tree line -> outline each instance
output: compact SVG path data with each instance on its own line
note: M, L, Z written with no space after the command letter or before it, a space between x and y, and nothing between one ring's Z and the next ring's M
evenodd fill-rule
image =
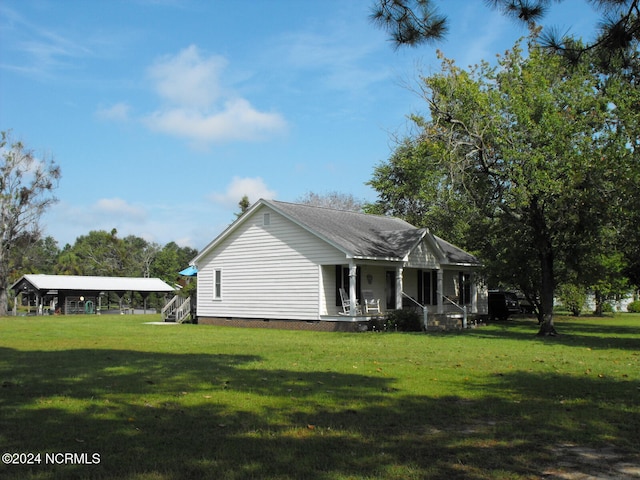
M159 278L171 285L181 285L183 294L188 295L195 287L195 282L187 282L178 273L188 266L190 260L197 254L197 250L189 247L180 247L174 242L170 242L163 246L134 235L119 237L115 228L109 232L102 230L91 231L87 234L78 237L72 245L67 244L61 249L54 237L35 238L30 235L25 234L15 242L9 256L9 278L11 283L25 274L47 274L93 276L138 277L148 277ZM162 306L161 296L152 295L148 300L148 305L154 307ZM134 292L129 301L141 303L142 297ZM13 299L7 298L9 305Z
M102 230L91 231L87 234L78 237L73 245L67 244L60 249L56 240L51 236L35 239L24 237L15 245L10 256L10 277L17 280L21 275L39 273L44 274L131 277L157 277L172 285L178 283L181 277L178 272L187 267L190 261L197 254L197 250L189 247L180 247L174 242L170 242L163 246L134 235L119 237L115 228L109 232Z

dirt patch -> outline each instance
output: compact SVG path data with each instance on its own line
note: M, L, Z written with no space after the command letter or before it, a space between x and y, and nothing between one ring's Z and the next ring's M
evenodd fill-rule
M548 468L543 471L544 478L549 479L578 480L629 480L640 479L640 455L626 455L610 447L598 449L588 448L570 444L564 444L556 447L557 463L552 467Z

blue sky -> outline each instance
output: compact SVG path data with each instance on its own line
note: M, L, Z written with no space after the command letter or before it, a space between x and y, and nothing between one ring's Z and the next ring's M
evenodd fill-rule
M294 202L308 192L323 193L338 191L366 201L375 201L375 193L366 185L376 165L390 157L395 137L407 134L407 114L424 111L424 104L412 90L418 75L439 72L436 47L463 66L492 58L510 47L527 30L487 8L481 0L438 1L442 12L449 15L452 29L444 42L415 49L394 49L383 32L368 21L371 0L2 0L0 7L0 130L8 130L41 158L53 158L63 171L56 195L60 201L43 217L44 234L53 236L61 247L92 230L116 228L120 237L132 234L163 245L170 241L200 249L234 220L240 198L246 193L252 202L262 197ZM592 37L595 15L582 0L567 0L553 8L544 24Z

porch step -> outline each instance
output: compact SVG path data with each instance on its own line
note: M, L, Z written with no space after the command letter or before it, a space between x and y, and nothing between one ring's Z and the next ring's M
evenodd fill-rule
M441 330L462 328L463 320L463 313L450 313L448 314L433 314L429 315L427 321L428 329L436 329ZM468 320L473 316L469 315Z

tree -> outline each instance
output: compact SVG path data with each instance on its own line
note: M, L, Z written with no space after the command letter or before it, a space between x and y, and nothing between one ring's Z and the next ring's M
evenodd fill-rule
M71 260L73 264L80 266L80 275L103 276L127 276L129 267L127 256L129 254L123 240L117 237L117 231L115 228L108 232L103 230L97 231L91 231L86 235L79 236L70 250L74 255L65 255L65 258Z
M25 148L21 142L12 141L8 132L2 132L0 136L0 151L3 159L0 168L0 317L8 314L8 295L9 281L13 276L10 270L10 259L14 249L22 248L39 239L41 235L39 222L42 215L56 200L52 193L57 186L61 174L60 169L53 160L37 159L32 151Z
M598 36L590 43L585 45L575 41L571 36L561 35L554 29L542 39L542 46L552 51L563 55L575 63L586 53L597 50L602 63L615 69L623 65L628 65L632 58L629 54L632 45L640 40L640 0L586 0L585 3L592 4L601 10L602 18L598 26ZM373 22L388 32L396 47L405 46L417 46L442 40L448 31L446 15L439 13L435 6L435 0L374 0L371 16ZM505 15L533 27L542 20L553 3L559 3L564 0L485 0L489 7L499 10Z
M240 211L237 213L235 213L237 219L241 216L248 210L251 205L248 195L244 195L238 203L238 204Z
M420 137L415 139L407 138L399 144L388 161L376 166L371 180L366 183L377 191L378 198L376 202L364 205L366 213L388 215L399 217L418 227L428 227L433 234L445 237L455 244L461 244L467 240L467 233L478 217L462 195L454 189L440 188L445 184L448 172L440 160L441 154L439 145Z
M180 247L174 242L168 242L156 255L152 265L151 272L154 277L158 277L171 284L177 283L180 277L179 272L188 266L189 262L197 255L198 251L190 247Z
M397 47L405 45L414 46L442 39L447 32L447 17L438 13L431 0L377 0L373 6L371 16L372 20L382 28L387 30Z
M363 210L363 202L357 199L352 195L333 191L325 194L319 194L312 192L308 192L297 199L298 203L306 204L316 206L341 210L359 212Z
M132 276L141 276L147 278L151 276L151 266L156 256L161 249L159 244L152 242L148 242L142 238L134 235L129 235L123 239L127 254L127 275Z
M58 258L60 252L56 240L50 236L34 240L30 234L26 234L16 241L16 248L12 249L10 263L12 271L16 272L16 277L24 274L33 273L37 273L50 274L54 273Z
M414 117L421 131L417 140L432 145L427 151L438 156L435 187L443 192L453 192L468 205L467 218L478 217L462 245L472 244L490 266L490 272L519 286L537 305L542 334L556 334L553 319L553 302L556 286L572 271L579 271L593 252L593 238L602 238L602 233L617 225L621 190L615 187L621 170L638 171L638 165L628 147L636 141L617 127L617 98L609 87L617 79L604 77L587 61L573 68L537 46L534 37L529 46L529 58L525 58L519 44L500 58L495 68L485 63L466 71L457 67L452 60L443 59L442 73L422 78L423 96L429 107L430 119Z

